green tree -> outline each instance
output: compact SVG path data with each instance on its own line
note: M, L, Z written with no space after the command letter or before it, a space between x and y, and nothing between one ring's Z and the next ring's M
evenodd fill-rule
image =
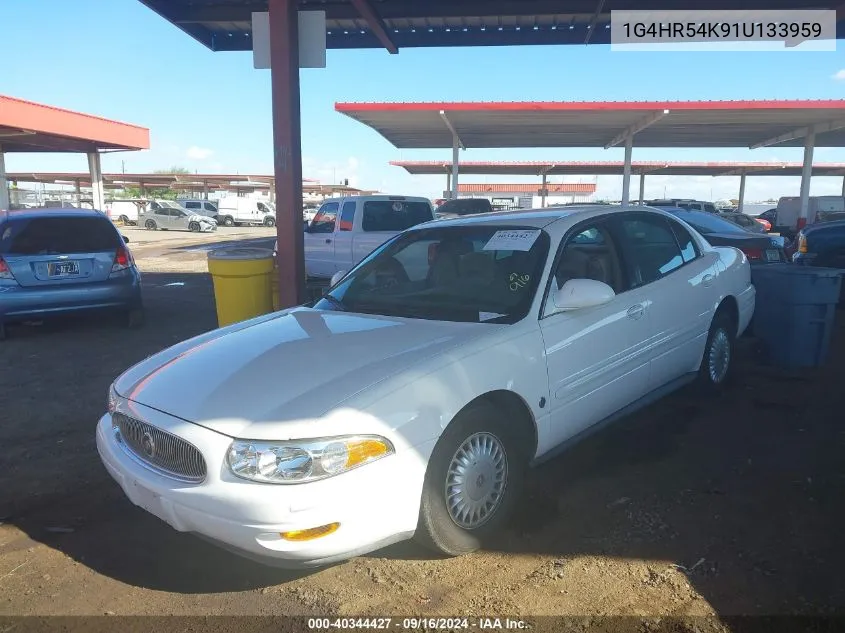
M178 192L169 188L159 188L145 187L145 197L174 200L177 196ZM166 169L159 169L152 172L157 175L186 175L192 173L189 169L177 166L173 166ZM132 198L142 198L140 186L127 186L123 189L125 197Z

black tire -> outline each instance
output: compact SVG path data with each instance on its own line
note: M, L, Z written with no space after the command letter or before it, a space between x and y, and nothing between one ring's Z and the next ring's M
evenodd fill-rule
M458 556L473 552L480 548L488 537L500 530L508 520L522 488L528 463L526 444L515 432L514 427L490 403L480 402L471 406L458 415L447 428L437 443L429 460L423 487L418 525L415 537L422 545L443 555ZM448 470L460 449L473 438L487 439L488 435L495 438L503 452L505 465L504 487L498 496L498 501L489 514L477 527L466 527L458 524L447 506L446 491ZM484 474L477 471L467 478L476 480L478 487L488 482Z
M190 232L198 232L200 231L200 227L199 223L195 222L190 222L188 228Z
M727 309L721 308L715 314L709 331L705 348L698 374L697 381L699 388L706 392L718 392L730 384L733 374L733 361L736 349L736 324Z
M129 224L129 220L127 216L123 215L120 215L118 219L123 225L127 225Z
M145 228L148 230L155 230L157 229L157 225L155 221L153 220L146 220L145 224Z
M225 216L223 219L223 225L227 227L231 227L235 226L235 223L233 218L229 216Z
M126 316L126 326L130 329L137 329L143 327L145 323L145 312L143 308L135 308L127 311Z
M267 227L275 227L276 223L275 219L271 217L265 217L263 224Z

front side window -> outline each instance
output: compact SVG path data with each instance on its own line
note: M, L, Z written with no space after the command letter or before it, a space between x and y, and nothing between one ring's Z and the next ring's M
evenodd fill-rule
M677 242L680 247L682 256L684 263L688 263L700 255L698 247L691 235L680 223L670 220L669 222Z
M352 231L357 203L353 201L344 202L341 212L339 227L340 231Z
M657 280L682 266L684 262L682 254L668 220L662 217L638 215L621 219L622 233L629 259L630 273L634 286L641 286Z
M602 224L575 229L579 232L568 239L561 252L552 275L551 292L558 290L568 281L574 279L590 279L603 282L611 287L617 294L626 291L626 283L619 253L607 228Z
M442 227L414 230L399 235L372 253L323 298L315 304L316 308L403 317L465 322L514 323L525 317L530 310L549 251L549 235L533 227L485 226Z
M309 226L309 232L316 233L334 233L339 204L336 202L324 204L317 213Z

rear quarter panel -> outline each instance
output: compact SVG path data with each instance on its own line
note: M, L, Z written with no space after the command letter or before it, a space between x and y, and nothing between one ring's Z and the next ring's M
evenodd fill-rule
M718 247L714 249L719 254L720 268L717 302L720 303L729 296L736 300L738 311L738 324L737 335L741 335L748 327L755 309L756 291L752 283L750 263L744 253L738 249L731 247Z

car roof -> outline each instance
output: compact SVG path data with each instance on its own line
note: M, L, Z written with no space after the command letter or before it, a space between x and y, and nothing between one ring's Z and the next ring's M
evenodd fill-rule
M624 208L618 205L585 205L553 208L497 211L445 219L435 220L438 227L493 224L501 226L528 227L544 228L559 220L578 216L584 218L612 213L642 209L645 207L630 207ZM430 228L433 223L424 223L413 228ZM649 212L656 210L648 208Z
M108 219L102 212L96 210L70 207L71 208L48 208L32 209L0 210L0 221L8 219L30 219L48 217L94 217Z
M840 228L845 227L845 219L840 220L835 220L823 222L818 222L807 226L804 230L805 235L811 232L815 232L827 228Z

